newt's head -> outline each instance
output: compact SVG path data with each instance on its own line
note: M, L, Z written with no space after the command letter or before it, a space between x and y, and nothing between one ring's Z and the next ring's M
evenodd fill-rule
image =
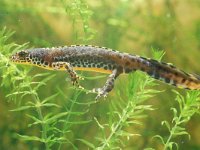
M11 61L19 63L30 62L30 54L29 53L31 52L23 50L18 52L17 52L10 57Z
M20 64L31 64L39 66L43 66L45 67L49 66L52 58L49 54L50 51L46 49L42 48L34 48L36 49L32 49L22 50L21 51L14 53L16 54L11 55L10 60L15 63Z

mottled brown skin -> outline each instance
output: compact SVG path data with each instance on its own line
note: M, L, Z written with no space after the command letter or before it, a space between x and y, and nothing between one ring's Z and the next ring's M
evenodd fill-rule
M124 73L128 73L136 70L140 70L147 73L149 75L154 78L176 86L188 89L200 89L200 82L199 77L194 75L185 73L185 72L180 70L173 66L173 65L142 57L136 55L132 55L127 53L121 53L117 51L108 48L86 45L76 45L67 47L47 48L42 48L30 49L23 51L18 52L11 57L11 60L17 63L30 64L38 66L44 68L54 70L66 70L70 75L73 84L75 84L79 86L78 81L79 78L75 71L75 70L79 70L92 71L110 74L105 84L102 88L94 89L93 92L97 92L98 94L97 98L104 96L113 89L115 80L120 74Z

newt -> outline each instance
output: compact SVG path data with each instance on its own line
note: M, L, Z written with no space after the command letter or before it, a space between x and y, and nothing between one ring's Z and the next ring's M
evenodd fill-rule
M72 84L80 87L78 80L81 78L77 75L76 70L90 71L104 73L109 74L104 86L101 88L96 88L92 90L97 93L96 99L102 97L106 97L109 92L114 88L114 84L115 80L120 74L125 73L129 73L134 71L139 70L146 73L150 76L154 78L169 84L179 87L192 90L200 89L200 77L197 75L189 74L177 68L171 64L166 63L132 54L124 53L114 50L108 48L88 45L74 45L70 46L59 47L45 48L36 48L24 50L17 52L10 57L13 62L20 64L25 64L34 65L45 69L56 70L60 70L67 71L71 78Z

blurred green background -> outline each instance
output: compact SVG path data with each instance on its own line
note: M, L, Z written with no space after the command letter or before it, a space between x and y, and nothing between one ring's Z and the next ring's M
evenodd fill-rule
M200 74L199 60L200 56L200 0L102 0L83 0L84 4L79 7L81 10L77 9L76 0L45 0L41 1L37 0L0 0L0 28L6 27L16 32L9 41L21 44L29 42L29 47L47 47L68 45L81 44L86 44L104 46L121 51L144 56L151 57L151 48L166 51L163 61L172 63L176 66L188 72ZM132 139L128 143L127 149L136 146L139 150L154 145L159 149L159 144L152 141L151 137L157 134L165 135L167 132L161 125L161 120L169 120L173 117L170 108L177 105L174 99L174 95L170 90L175 88L161 83L157 88L159 88L166 91L159 94L149 102L157 109L151 112L147 112L148 117L143 120L143 126L131 129L138 132L143 136ZM30 120L26 118L26 112L13 113L8 110L15 108L15 103L8 102L5 95L9 93L10 89L1 87L0 92L0 149L18 149L23 150L30 149L37 147L37 143L24 142L13 137L14 132L31 135L38 132L37 128L28 128L27 125ZM188 140L187 136L183 136L177 140L181 149L190 149L195 150L200 149L200 117L196 114L186 126L188 131L191 135L191 140ZM70 83L65 81L66 76L65 72L51 72L57 76L47 84L44 90L40 92L41 97L46 97L55 93L58 87L65 92ZM107 100L97 104L90 106L90 113L84 116L86 118L92 118L96 117L105 119L105 114L109 112L109 105L110 101L118 100L115 94L115 90L113 90ZM96 134L97 127L92 123L85 126L75 126L74 131L79 131L79 133L74 132L72 139L80 137L92 141ZM83 85L89 88L96 87L103 85L104 79L100 80L82 81ZM121 76L116 83L116 88L120 88L123 93L124 79L127 82L126 76ZM40 72L50 72L36 67L32 67L31 74L36 74ZM59 97L56 101L62 104L67 100L63 97ZM84 95L81 100L87 99L91 99L91 95ZM84 75L93 76L100 75L96 73L85 73ZM67 91L68 96L74 94Z

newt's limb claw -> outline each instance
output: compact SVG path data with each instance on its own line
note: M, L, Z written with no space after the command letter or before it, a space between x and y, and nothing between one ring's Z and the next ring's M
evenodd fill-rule
M107 94L114 88L114 82L117 77L119 74L119 73L116 68L115 70L113 70L112 74L110 74L105 84L102 88L93 89L92 92L98 93L97 94L97 95L95 99L97 100L101 97L102 97L106 98Z
M108 93L109 92L105 92L107 91L103 88L98 88L94 89L97 94L97 95L95 99L96 100L97 100L102 97L106 98Z

